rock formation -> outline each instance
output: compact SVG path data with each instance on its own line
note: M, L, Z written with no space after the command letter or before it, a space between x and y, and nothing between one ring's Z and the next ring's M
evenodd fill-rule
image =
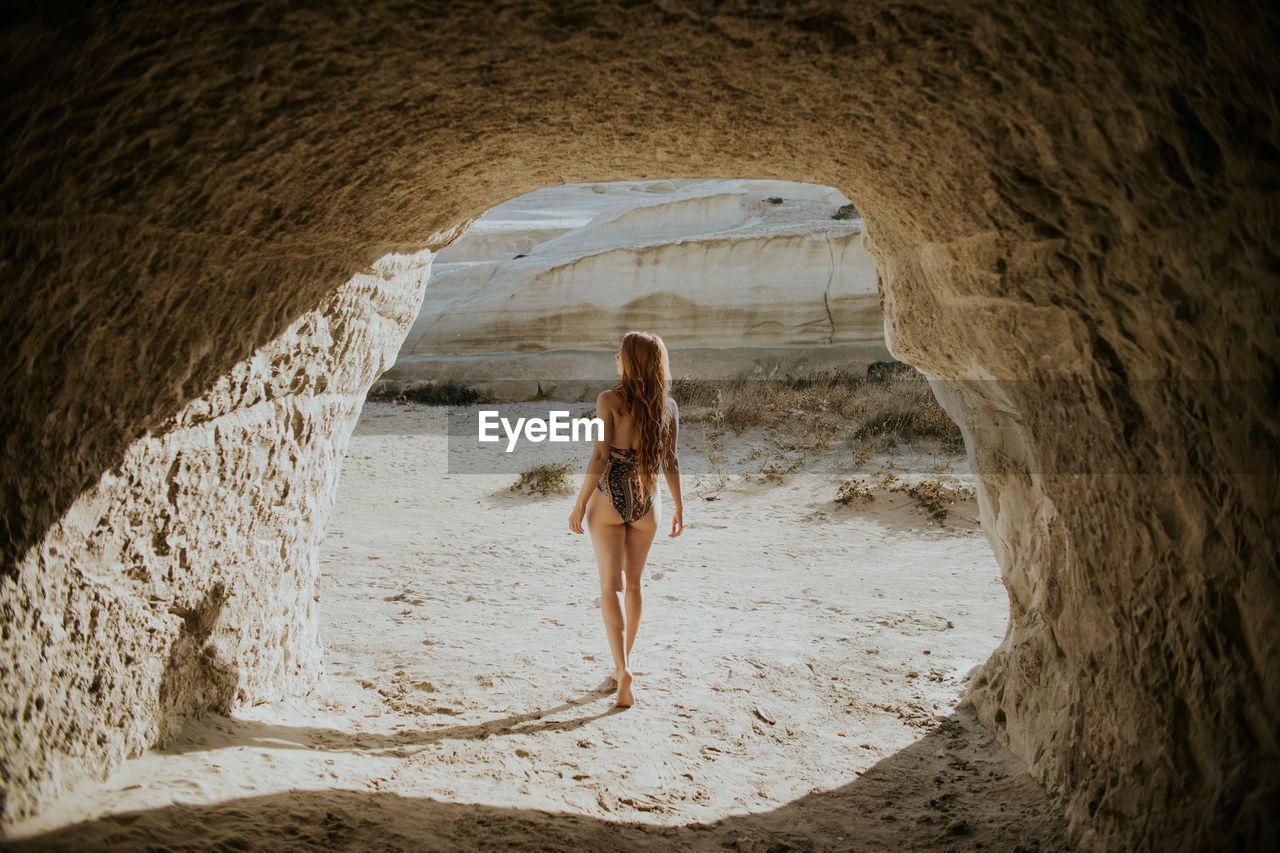
M1276 454L1279 375L1277 13L1269 4L1011 3L602 3L310 4L273 0L259 4L106 4L73 12L27 4L10 11L3 34L3 249L0 492L6 532L0 551L4 816L30 811L53 790L159 738L175 713L263 699L304 686L316 655L309 561L350 412L413 318L418 284L351 278L388 253L440 248L489 207L542 186L601 181L740 176L834 185L861 210L879 274L889 350L926 372L963 431L980 483L981 516L1010 588L1011 630L971 694L983 718L1059 799L1079 842L1094 848L1262 847L1276 837L1280 785Z
M308 691L320 673L321 650L315 614L316 549L324 528L346 445L368 386L390 361L425 288L430 252L414 257L387 256L371 274L358 275L214 382L214 386L129 446L120 462L80 495L0 588L4 610L5 814L13 816L87 772L103 772L149 745L161 744L191 715Z
M674 181L574 185L541 189L490 209L435 260L425 301L395 363L375 388L393 390L444 379L473 387L496 400L523 399L554 393L557 399L591 398L614 377L613 354L623 333L636 327L660 332L668 346L676 372L710 376L777 367L793 371L825 364L861 366L887 357L873 261L861 244L862 219L833 216L850 203L834 188L778 181Z

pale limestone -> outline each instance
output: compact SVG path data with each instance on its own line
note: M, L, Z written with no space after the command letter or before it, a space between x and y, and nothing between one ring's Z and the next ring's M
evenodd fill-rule
M612 355L627 330L644 329L660 333L671 352L675 374L717 377L765 371L800 373L832 365L860 370L873 361L887 360L874 263L862 244L862 219L833 217L849 200L833 188L782 181L684 180L557 186L532 192L489 210L436 259L425 300L395 363L374 389L394 392L429 382L451 381L471 387L495 401L528 400L551 394L557 399L593 399L616 373Z

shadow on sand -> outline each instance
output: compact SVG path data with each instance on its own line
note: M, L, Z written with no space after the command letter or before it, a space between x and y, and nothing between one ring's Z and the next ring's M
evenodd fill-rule
M734 815L712 822L667 826L521 808L455 803L382 792L335 790L294 791L211 804L120 813L13 843L12 850L733 850L777 853L827 850L1067 850L1064 824L1043 791L963 706L920 739L836 790L814 792L768 812ZM349 735L330 731L246 724L248 735L299 743L300 748L404 747L398 736ZM481 725L410 734L410 745L448 737L482 737L521 729L535 718L591 701L586 697L536 715L521 715ZM602 714L549 725L587 726ZM314 738L334 740L328 747L302 746Z
M551 720L543 719L595 702L613 693L617 687L607 680L592 691L553 707L478 723L421 730L401 730L390 734L345 731L321 727L285 726L249 720L231 719L219 726L228 738L208 743L182 742L157 751L172 754L182 754L223 748L230 742L235 745L336 752L343 751L373 752L394 757L406 757L417 752L416 748L451 740L484 740L492 736L527 735L550 731L572 731L623 710L610 706L602 712L567 719Z

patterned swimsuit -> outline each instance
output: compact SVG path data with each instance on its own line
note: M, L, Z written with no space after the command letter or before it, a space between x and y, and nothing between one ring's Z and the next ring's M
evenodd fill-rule
M642 505L640 500L641 484L636 458L636 450L610 446L610 453L597 486L600 491L608 495L616 510L625 522L634 522L645 516L649 511L653 503L653 494Z

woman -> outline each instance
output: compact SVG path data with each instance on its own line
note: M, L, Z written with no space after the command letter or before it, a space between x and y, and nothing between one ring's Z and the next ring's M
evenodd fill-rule
M604 422L603 439L596 442L569 524L574 533L583 533L584 515L598 563L602 613L614 661L617 690L615 707L624 708L633 705L632 676L629 663L642 608L641 577L657 527L661 505L657 487L657 472L662 468L675 505L669 537L679 536L683 529L682 500L676 447L679 408L669 394L670 378L668 354L660 336L634 330L626 334L615 357L619 383L598 395L597 414ZM619 598L625 594L625 616Z

